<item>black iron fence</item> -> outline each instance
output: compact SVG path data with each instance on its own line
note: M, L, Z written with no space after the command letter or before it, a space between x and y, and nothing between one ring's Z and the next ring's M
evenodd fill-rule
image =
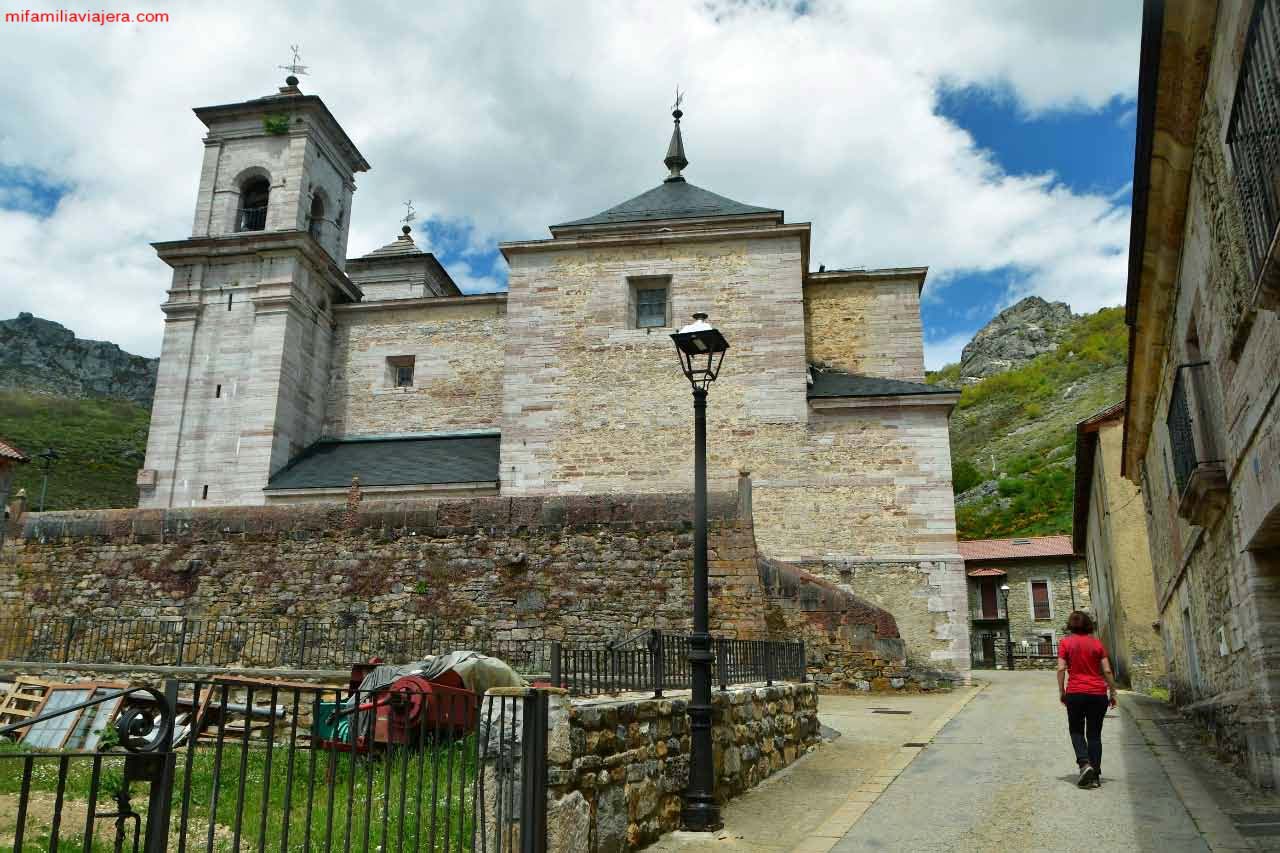
M1240 196L1251 261L1255 275L1261 270L1280 220L1280 122L1280 92L1277 88L1277 75L1280 70L1280 4L1272 0L1257 1L1247 38L1226 138L1231 155Z
M237 231L259 231L264 230L266 221L267 207L256 207L254 208L243 208L237 210Z
M1010 664L1010 645L1003 636L994 636L990 634L971 634L971 665L976 668L1008 668ZM1026 664L1030 663L1043 664L1050 663L1057 657L1058 645L1056 641L1046 638L1016 639L1012 641L1012 665L1016 669L1020 662Z
M33 663L86 664L261 669L342 670L375 658L388 663L405 663L462 649L474 650L499 658L529 677L544 677L580 696L639 691L660 695L667 690L691 689L688 636L651 630L615 642L517 640L457 635L440 629L434 622L424 621L108 618L68 617L61 619L0 619L0 659ZM805 644L798 642L713 638L713 678L722 689L739 684L806 680Z
M575 695L593 695L624 692L650 692L659 697L667 690L691 689L692 681L689 659L689 636L652 630L644 632L624 641L587 647L579 646L567 647L557 641L550 644L550 677L553 684L566 688ZM781 681L803 682L806 678L805 644L798 642L713 638L713 680L723 690L732 685Z
M0 619L0 660L61 663L120 663L157 666L232 667L275 669L344 669L377 657L387 662L404 663L460 649L472 649L501 658L522 672L546 672L549 666L546 643L459 635L442 629L433 621L346 620L192 619L66 617L62 619Z
M394 684L367 692L258 681L221 680L165 683L163 689L137 688L93 692L0 731L0 735L21 740L0 751L0 786L15 799L10 806L14 850L143 850L147 851L310 850L546 851L546 814L548 697L545 691L509 687L483 696L438 683ZM100 727L93 751L77 752L65 739L92 727L106 707L115 715L114 725Z

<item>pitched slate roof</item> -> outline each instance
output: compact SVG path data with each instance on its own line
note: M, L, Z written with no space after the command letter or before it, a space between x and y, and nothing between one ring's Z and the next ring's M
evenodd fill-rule
M266 490L325 488L347 488L358 474L361 486L401 486L498 481L499 436L495 435L322 440L312 445L269 480Z
M1070 535L1054 535L1052 536L961 541L958 543L961 556L966 562L1045 557L1069 557L1075 555Z
M19 462L29 462L31 459L15 447L0 439L0 459L4 459Z
M418 248L409 233L409 228L404 228L402 234L390 243L361 256L361 260L367 259L400 256L420 256L426 254Z
M744 204L703 189L681 178L667 181L646 192L593 216L551 226L551 229L671 219L681 219L773 213L781 216L783 211Z
M812 381L808 390L808 398L859 397L956 394L954 389L917 382L852 374L832 369L812 369Z

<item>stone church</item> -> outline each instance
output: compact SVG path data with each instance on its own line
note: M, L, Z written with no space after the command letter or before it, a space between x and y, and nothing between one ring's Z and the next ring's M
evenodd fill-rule
M969 660L965 577L956 542L947 420L959 395L924 384L920 299L926 268L810 270L810 223L787 221L781 208L743 204L689 183L678 110L659 185L600 213L550 226L550 236L500 244L510 271L507 293L464 295L432 253L419 249L407 227L387 245L357 259L345 257L356 175L370 166L319 97L302 93L292 77L275 95L194 110L207 129L192 234L154 247L173 272L145 468L138 474L142 508L341 501L356 476L367 499L687 492L692 482L692 404L669 334L696 312L706 312L731 346L708 402L709 487L725 489L750 474L757 546L769 558L797 563L894 614L913 657L964 670Z

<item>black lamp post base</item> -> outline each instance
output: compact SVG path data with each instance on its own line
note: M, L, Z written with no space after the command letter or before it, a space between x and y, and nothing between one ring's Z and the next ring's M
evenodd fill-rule
M681 813L683 829L687 831L700 832L711 832L723 828L723 822L721 818L719 806L714 797L692 796L686 795L684 805Z

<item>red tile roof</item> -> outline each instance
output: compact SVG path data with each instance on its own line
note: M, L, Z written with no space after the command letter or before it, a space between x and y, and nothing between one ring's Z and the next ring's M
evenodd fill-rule
M966 562L1042 557L1075 556L1071 535L1056 535L1052 536L963 541L959 542L960 553Z
M0 439L0 459L4 459L22 462L30 462L29 458L16 448Z
M984 567L971 570L967 573L969 577L991 577L1004 576L1007 574L1005 570L994 567Z

